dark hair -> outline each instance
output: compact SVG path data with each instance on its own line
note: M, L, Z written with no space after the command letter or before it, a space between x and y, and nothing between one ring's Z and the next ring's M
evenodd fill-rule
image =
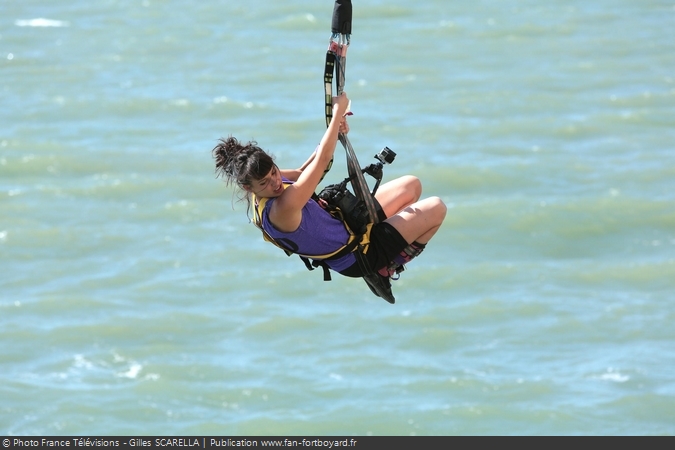
M215 169L216 177L223 177L228 185L235 184L239 187L250 186L254 180L259 180L265 177L274 166L274 159L259 147L255 141L251 141L243 145L235 138L231 136L226 139L219 139L219 143L213 148L212 153L215 160Z
M235 184L242 189L246 186L250 186L254 180L259 180L263 178L271 171L275 164L273 158L260 148L255 141L250 141L246 144L242 144L235 138L231 136L226 139L220 138L218 144L213 148L212 153L215 163L215 171L216 177L223 177L228 185ZM251 206L251 197L246 193L245 197L248 202L247 215L249 214Z

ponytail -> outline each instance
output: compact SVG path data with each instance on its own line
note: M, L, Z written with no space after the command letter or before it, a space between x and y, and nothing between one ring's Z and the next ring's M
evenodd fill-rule
M228 185L235 184L242 189L246 186L250 186L253 181L261 179L268 174L274 166L273 158L260 148L255 141L251 141L243 145L235 138L231 136L226 139L221 138L218 144L213 148L212 153L215 163L215 171L216 177L223 177Z

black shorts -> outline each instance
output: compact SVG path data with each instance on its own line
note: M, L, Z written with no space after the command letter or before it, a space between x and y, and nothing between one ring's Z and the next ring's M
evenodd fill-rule
M370 273L374 272L386 266L409 245L397 230L390 224L386 222L379 222L372 227L370 238L370 244L367 252L364 256L366 265L365 272ZM364 259L357 256L357 262L340 273L345 276L350 277L361 277L365 274L359 259Z

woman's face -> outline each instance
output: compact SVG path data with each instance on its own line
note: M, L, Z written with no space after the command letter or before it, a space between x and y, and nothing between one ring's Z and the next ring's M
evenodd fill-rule
M252 181L252 182L248 190L253 193L258 197L263 198L272 198L280 196L284 190L280 172L277 166L275 164L268 174L261 179Z

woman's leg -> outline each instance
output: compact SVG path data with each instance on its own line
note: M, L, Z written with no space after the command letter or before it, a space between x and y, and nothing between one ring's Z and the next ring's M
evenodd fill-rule
M421 181L415 176L404 176L381 186L375 196L382 207L387 217L386 222L393 226L408 244L400 253L394 257L388 265L377 270L384 277L393 277L402 270L403 266L422 252L429 241L441 226L448 209L439 197L432 197L419 201L422 190Z
M418 201L421 195L422 189L420 180L416 176L407 175L383 184L378 188L375 197L382 207L387 217L391 217L410 205Z
M406 206L401 210L395 214L389 217L386 221L394 227L409 244L416 242L420 244L426 244L439 229L445 217L447 211L447 207L439 197L430 197Z

